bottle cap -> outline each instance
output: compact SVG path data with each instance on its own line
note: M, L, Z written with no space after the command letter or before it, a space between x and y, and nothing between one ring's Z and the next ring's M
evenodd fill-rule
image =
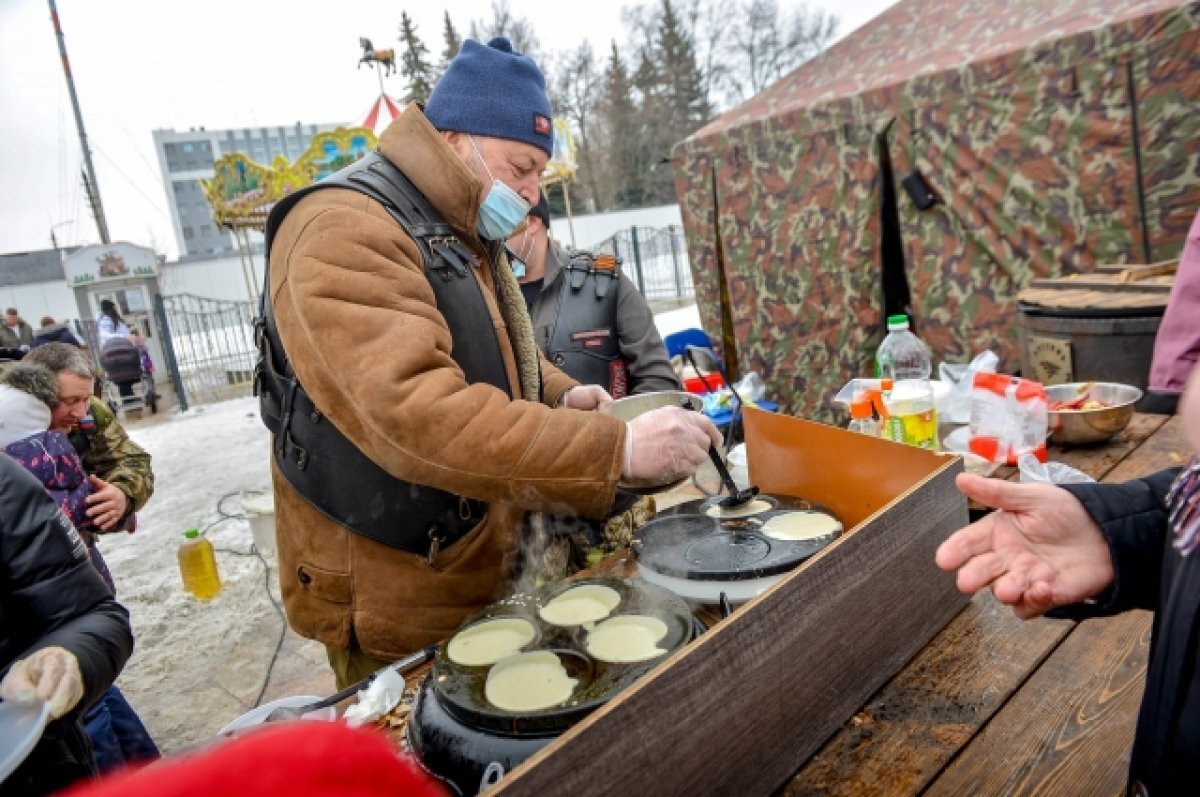
M184 536L189 539L194 539L199 537L199 530L194 528L185 531Z
M869 395L861 395L850 403L850 414L852 419L866 419L872 417L872 412L871 401Z
M889 331L896 331L906 329L909 327L909 320L907 315L903 314L889 316L887 320L887 326Z

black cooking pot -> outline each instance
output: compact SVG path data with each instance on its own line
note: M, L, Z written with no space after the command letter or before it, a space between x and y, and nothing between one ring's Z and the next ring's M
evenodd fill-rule
M419 688L407 729L409 745L422 764L460 795L475 795L486 775L493 777L506 773L639 678L698 633L687 603L671 592L639 579L604 578L559 583L529 598L510 599L494 605L468 619L462 628L497 617L519 617L533 623L537 635L523 650L549 650L557 655L570 676L578 682L570 699L561 705L538 711L519 713L496 708L488 702L484 692L489 666L465 666L452 661L446 653L449 640L440 647L428 677ZM562 592L590 583L615 589L621 600L610 616L640 614L656 617L667 624L668 633L658 644L668 653L648 661L633 663L612 663L593 659L586 651L587 631L579 627L559 627L542 621L536 610Z

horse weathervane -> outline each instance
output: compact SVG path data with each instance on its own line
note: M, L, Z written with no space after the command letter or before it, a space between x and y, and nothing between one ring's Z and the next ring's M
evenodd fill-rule
M375 50L369 38L360 37L359 43L364 51L358 65L360 68L363 63L371 64L377 66L382 66L385 76L390 75L396 70L394 49Z

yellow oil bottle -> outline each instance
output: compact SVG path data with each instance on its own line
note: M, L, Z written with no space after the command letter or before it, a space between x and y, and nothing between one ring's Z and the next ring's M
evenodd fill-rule
M189 529L184 533L185 539L180 545L178 551L178 558L184 589L202 601L210 599L220 591L221 584L213 547L211 543L200 535L198 529Z
M884 399L887 415L882 425L882 434L884 438L931 450L938 450L938 425L932 390L928 380L897 380L894 388Z

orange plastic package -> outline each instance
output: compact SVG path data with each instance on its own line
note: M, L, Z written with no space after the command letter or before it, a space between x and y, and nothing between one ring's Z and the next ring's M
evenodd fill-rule
M998 373L977 372L974 377L972 392L969 451L990 461L1015 466L1020 455L1031 452L1041 463L1047 460L1046 442L1048 431L1048 398L1042 383Z

